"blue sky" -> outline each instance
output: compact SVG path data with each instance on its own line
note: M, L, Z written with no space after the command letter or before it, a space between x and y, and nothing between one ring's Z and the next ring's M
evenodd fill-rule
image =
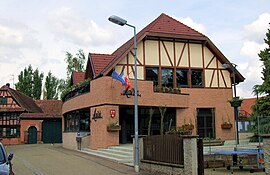
M12 85L12 74L16 83L19 72L29 64L47 74L50 69L55 76L62 78L66 78L66 65L64 61L66 51L76 53L78 49L83 49L87 56L89 52L96 53L111 53L127 40L133 36L132 29L115 25L108 21L108 17L112 15L117 15L127 19L129 23L135 25L139 31L162 13L164 13L184 23L208 36L230 61L238 65L238 70L246 77L246 81L237 86L237 95L244 98L254 96L251 94L253 85L261 83L261 73L262 69L261 64L257 55L259 51L265 47L263 40L270 21L270 0L247 0L243 1L223 0L218 1L210 0L195 0L191 1L175 0L139 0L135 1L113 0L101 0L97 1L89 0L42 0L38 1L34 0L0 0L0 87L9 81Z

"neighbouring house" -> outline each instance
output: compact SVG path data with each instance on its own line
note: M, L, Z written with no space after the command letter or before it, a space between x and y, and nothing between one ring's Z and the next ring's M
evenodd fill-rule
M161 14L160 16L140 31L137 35L137 58L138 96L139 136L160 134L161 123L165 132L180 127L188 126L192 133L201 137L220 138L224 140L235 140L235 126L233 109L228 101L232 99L232 87L233 67L225 69L222 64L231 63L212 42L207 36L189 27L165 14ZM133 87L134 71L134 54L133 49L134 45L133 37L111 54L105 54L89 53L85 75L85 79L91 79L63 97L63 104L62 109L64 130L63 135L63 146L72 149L77 149L76 137L81 136L83 145L92 149L104 148L114 145L132 143L134 132L134 91ZM127 89L118 81L112 78L114 72L129 78L131 88ZM236 69L235 73L237 84L244 81L244 77ZM231 123L231 127L223 128L223 123ZM161 113L164 113L163 123L161 120Z
M19 91L10 88L9 83L0 88L0 135L3 144L22 144L27 143L31 144L38 143L62 143L62 116L61 111L62 105L62 101L58 100L38 100L34 101L33 99Z
M252 124L251 114L252 114L253 109L252 109L257 99L258 98L246 98L248 99L243 99L243 101L239 109L239 115L238 126L240 135L240 139L249 139L249 137L253 136L253 133L249 131L249 130L248 126Z
M71 79L71 86L82 82L85 80L85 72L72 72Z

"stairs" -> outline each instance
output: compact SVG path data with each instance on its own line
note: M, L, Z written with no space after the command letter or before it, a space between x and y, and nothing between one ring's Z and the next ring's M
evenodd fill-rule
M133 149L132 145L124 145L122 146L113 146L109 147L106 149L102 149L94 150L87 148L83 148L82 147L81 152L96 156L101 157L124 164L131 166L133 166Z

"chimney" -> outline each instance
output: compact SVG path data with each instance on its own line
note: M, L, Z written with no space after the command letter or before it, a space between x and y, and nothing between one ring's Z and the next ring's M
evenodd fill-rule
M9 89L10 87L10 83L6 83L6 85Z

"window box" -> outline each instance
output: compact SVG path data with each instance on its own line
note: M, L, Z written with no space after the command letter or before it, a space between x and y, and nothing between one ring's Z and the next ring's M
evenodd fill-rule
M187 130L193 130L194 129L194 125L192 124L187 124L183 125L184 129Z
M230 123L222 123L221 126L222 129L231 129L232 128L232 124Z
M119 125L108 125L107 127L107 131L110 132L116 132L121 130L121 126Z

